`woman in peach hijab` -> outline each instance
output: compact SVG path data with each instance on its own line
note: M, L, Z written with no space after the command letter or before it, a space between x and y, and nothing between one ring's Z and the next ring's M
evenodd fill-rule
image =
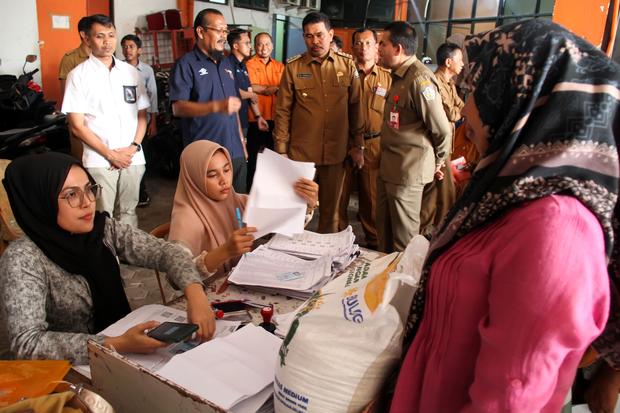
M229 271L237 261L240 255L251 250L254 239L253 233L257 229L253 227L237 228L236 209L243 213L247 200L247 195L237 194L232 187L232 163L229 153L224 147L207 140L198 140L187 146L181 156L181 169L174 200L170 227L169 240L180 241L190 249L200 272L206 276ZM302 178L294 184L294 191L307 201L310 215L318 203L318 185L313 181Z

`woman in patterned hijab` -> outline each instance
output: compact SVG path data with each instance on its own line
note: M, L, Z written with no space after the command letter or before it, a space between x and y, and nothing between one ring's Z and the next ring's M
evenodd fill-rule
M619 170L616 138L620 130L618 113L620 70L600 50L558 25L545 20L532 20L504 26L467 39L464 46L470 62L468 82L473 91L464 108L469 139L475 143L482 157L465 192L445 218L432 241L418 292L412 307L406 343L407 353L401 367L391 412L505 411L558 412L569 390L578 363L587 346L601 333L609 315L609 275L607 269L617 231L617 223L613 218L617 198Z

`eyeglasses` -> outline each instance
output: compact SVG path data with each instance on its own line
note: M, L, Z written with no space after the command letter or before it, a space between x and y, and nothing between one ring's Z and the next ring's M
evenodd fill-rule
M98 198L101 192L102 187L98 184L87 184L83 190L77 187L72 187L67 189L65 193L61 196L59 196L59 199L65 199L71 208L78 208L83 204L84 200L84 195L91 202L95 202Z
M226 28L219 28L211 26L200 26L203 27L205 29L212 30L216 32L221 36L222 35L226 36L231 32Z

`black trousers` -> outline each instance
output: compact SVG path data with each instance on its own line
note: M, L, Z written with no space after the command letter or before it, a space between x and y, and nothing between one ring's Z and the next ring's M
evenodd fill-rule
M249 122L247 137L247 143L246 145L248 153L247 176L247 185L248 193L251 188L256 168L257 154L265 148L273 150L274 144L272 134L274 127L274 121L268 120L269 131L260 131L258 127L258 122Z

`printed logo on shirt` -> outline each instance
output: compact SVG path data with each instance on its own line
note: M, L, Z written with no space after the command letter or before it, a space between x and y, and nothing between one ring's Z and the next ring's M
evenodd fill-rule
M203 68L202 67L199 71L199 75L203 76L208 74L208 73L207 69Z
M311 79L312 77L312 73L298 73L297 76L298 78L307 79Z
M232 71L228 69L224 69L224 71L228 73L232 81L233 80L234 80L233 72Z
M436 93L434 88L432 85L428 85L422 92L422 94L427 101L431 101L435 99Z
M124 98L125 102L130 103L136 103L137 99L137 97L136 86L123 86L124 94Z

